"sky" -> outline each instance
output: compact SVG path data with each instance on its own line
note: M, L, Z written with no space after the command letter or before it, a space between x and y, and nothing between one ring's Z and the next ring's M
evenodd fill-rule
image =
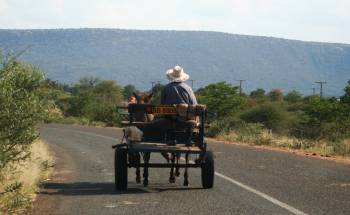
M40 29L63 28L108 28L131 29L164 30L193 30L216 31L238 34L268 36L309 41L350 43L350 0L170 0L48 0L0 0L0 29Z

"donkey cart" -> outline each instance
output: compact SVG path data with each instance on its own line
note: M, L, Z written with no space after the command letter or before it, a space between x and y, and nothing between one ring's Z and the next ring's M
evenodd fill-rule
M169 183L175 183L175 177L180 175L179 168L184 169L184 186L188 186L188 168L201 168L201 180L203 188L212 188L214 183L214 159L213 152L207 150L207 145L204 140L205 128L205 121L207 113L205 105L190 105L156 106L148 104L129 104L126 108L128 111L128 120L123 123L126 127L124 130L124 137L120 144L114 145L115 153L115 185L117 190L126 190L128 185L128 168L136 168L136 182L141 184L140 168L143 168L143 185L148 187L148 174L149 168L170 168L170 172ZM150 157L151 153L159 153L165 158L164 162L150 163ZM140 118L147 115L151 115L155 117L153 121L146 122ZM195 159L192 162L190 156ZM141 133L138 138L136 136Z

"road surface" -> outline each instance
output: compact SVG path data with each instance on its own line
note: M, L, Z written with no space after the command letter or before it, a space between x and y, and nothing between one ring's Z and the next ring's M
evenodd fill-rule
M178 178L175 184L168 184L169 169L150 169L150 184L147 188L135 183L135 169L129 169L129 190L125 192L116 192L114 188L114 152L110 147L121 140L121 129L107 128L99 128L63 125L46 125L41 128L41 136L50 146L57 158L55 171L50 180L45 182L33 209L29 214L169 214L337 214L350 214L350 164L341 163L289 153L231 144L209 143L209 147L215 152L215 184L213 189L201 189L200 169L190 169L190 187L183 187L183 174ZM153 154L150 160L164 160L159 155Z

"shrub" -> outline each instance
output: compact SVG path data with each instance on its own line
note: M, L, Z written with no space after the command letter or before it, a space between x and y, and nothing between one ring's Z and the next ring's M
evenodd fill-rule
M36 67L18 62L15 58L10 58L7 60L0 59L2 65L0 68L0 181L1 179L2 171L9 163L25 159L29 155L28 148L33 141L38 137L38 134L35 127L38 122L44 119L48 112L48 107L49 103L46 99L45 94L41 89L41 84L43 80L43 75Z
M250 123L259 123L263 124L266 128L271 129L277 132L283 132L291 125L293 121L293 117L291 113L287 112L281 105L274 103L267 103L253 108L241 114L240 117L243 120Z
M219 135L228 133L229 132L234 128L237 123L240 123L238 119L230 118L229 117L227 118L214 120L214 121L210 123L210 127L207 131L206 134L210 137L214 137Z
M299 92L294 90L290 92L284 97L284 100L288 102L289 103L294 103L298 102L302 100L302 94Z
M123 99L122 90L116 82L112 80L108 80L100 81L97 78L82 78L79 83L74 86L72 95L68 97L68 105L67 116L72 116L82 118L87 118L91 122L96 121L100 121L105 123L110 126L119 124L120 117L116 111L116 106L120 104Z
M246 142L250 143L255 142L260 139L261 136L263 132L263 125L258 123L249 123L241 122L239 125L238 123L234 129L234 131L237 135L237 140L242 142Z
M268 94L268 98L269 97L271 101L278 102L284 101L283 100L283 94L281 90L279 89L275 89L271 90Z
M209 111L217 113L215 118L223 119L224 118L232 117L237 114L240 108L244 103L244 98L240 97L237 92L238 88L237 87L225 82L220 82L215 84L211 84L201 89L198 93L198 99L200 103L207 105Z
M349 105L350 107L350 81L349 79L348 84L345 88L345 90L344 88L345 93L341 98L341 102Z
M261 99L265 97L265 90L260 88L256 90L255 90L250 93L250 97L253 98L257 99Z
M304 122L301 126L301 129L305 131L306 137L316 139L325 139L333 141L337 141L349 137L350 133L350 114L349 107L345 104L341 103L334 99L313 99L305 110L305 118Z

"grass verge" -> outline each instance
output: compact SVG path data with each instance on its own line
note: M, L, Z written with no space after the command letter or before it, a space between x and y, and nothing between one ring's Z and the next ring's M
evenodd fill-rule
M21 212L26 209L30 208L36 196L36 192L38 191L40 182L41 182L47 178L53 165L53 159L49 152L47 144L41 140L36 140L32 145L30 150L31 154L29 158L24 161L18 162L11 165L5 170L4 178L3 183L0 184L0 214L17 214Z
M232 142L237 142L242 144L263 146L267 146L275 148L281 148L285 149L296 150L317 155L324 157L337 157L350 158L350 139L348 139L336 142L332 142L323 140L314 140L302 139L291 137L284 136L273 134L267 130L263 130L260 132L241 132L231 131L228 133L223 134L219 134L216 139L223 141Z

